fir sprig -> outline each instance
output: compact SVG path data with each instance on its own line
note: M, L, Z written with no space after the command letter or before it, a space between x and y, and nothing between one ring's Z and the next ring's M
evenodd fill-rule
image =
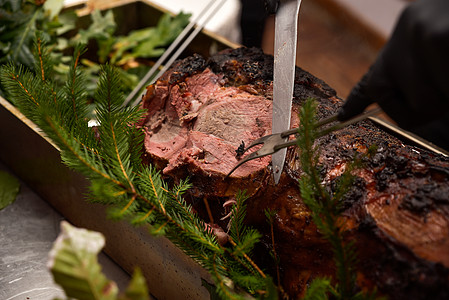
M279 258L277 254L274 230L274 219L276 214L276 210L271 210L267 209L269 210L265 210L265 215L270 226L271 243L272 249L270 253L272 256L275 264L276 270L277 283L278 283L280 289L282 290L281 279L279 265Z
M147 224L153 234L164 234L177 246L209 271L215 281L218 293L224 298L239 299L246 296L248 292L259 298L274 297L272 289L272 280L251 260L251 250L260 238L260 234L254 230L246 228L243 224L245 214L244 195L237 196L237 205L234 209L234 216L231 226L231 243L225 246L220 245L203 220L198 217L182 197L191 184L184 180L174 187L170 187L163 180L159 172L153 166L143 166L138 149L142 149L143 133L133 125L143 114L138 108L122 108L123 96L120 90L120 73L112 66L104 65L96 96L98 125L96 131L88 125L89 118L85 109L86 98L83 89L85 79L78 61L85 48L79 46L74 54L67 84L63 87L53 84L44 66L50 63L49 53L45 48L45 43L37 42L36 60L41 67L37 74L11 64L1 69L0 77L12 101L56 143L60 150L62 159L68 166L84 175L91 181L89 200L109 205L109 215L115 218L125 218L136 224Z
M330 279L326 278L316 278L316 279L312 281L312 282L306 291L305 299L310 300L320 300L327 299L329 293L332 289L332 287Z
M246 201L248 197L246 194L246 191L239 191L236 197L236 204L232 207L232 211L231 215L232 215L231 221L229 227L230 227L229 234L232 239L237 243L241 242L246 234L246 229L244 222L246 215Z
M305 299L326 299L330 294L337 299L371 299L375 294L356 293L356 274L355 270L357 260L356 249L354 243L345 239L345 226L342 220L342 201L345 194L349 191L354 179L352 173L360 164L360 158L347 162L345 171L340 177L336 189L333 193L329 193L322 183L318 160L320 153L317 141L318 133L316 117L317 102L309 98L303 105L300 111L300 117L301 123L298 130L298 149L303 172L299 181L301 195L304 202L310 210L313 220L323 237L331 244L334 255L334 260L336 267L336 285L332 287L330 279L318 279L312 283Z
M239 191L236 197L236 204L232 207L231 220L229 226L229 240L233 247L230 253L235 259L241 263L238 267L243 267L253 275L258 275L265 279L266 276L262 270L249 258L255 245L259 242L261 235L257 230L247 227L244 223L246 215L246 201L248 198L245 191Z

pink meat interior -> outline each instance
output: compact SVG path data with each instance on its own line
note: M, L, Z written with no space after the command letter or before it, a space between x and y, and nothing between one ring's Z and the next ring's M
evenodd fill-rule
M145 149L156 159L167 163L162 173L168 174L178 168L186 167L200 170L211 175L226 175L239 161L236 157L236 150L243 141L247 146L254 140L260 137L271 133L271 121L272 101L264 97L233 86L224 87L220 76L207 69L200 73L189 77L183 82L171 87L156 85L153 98L145 105L149 112L146 123L147 134L145 141ZM270 156L250 161L235 171L232 176L237 177L244 177L268 166L271 160Z

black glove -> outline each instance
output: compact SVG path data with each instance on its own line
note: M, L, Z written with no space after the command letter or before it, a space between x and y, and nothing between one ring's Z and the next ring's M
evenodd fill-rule
M388 115L397 122L399 126L412 131L437 119L446 119L449 114L449 0L418 0L407 7L401 15L393 34L373 65L351 92L339 113L340 121L346 120L360 113L371 103L377 102ZM449 136L449 127L447 129L447 136Z
M264 2L265 8L269 15L270 14L274 14L276 13L279 6L280 0L264 0Z

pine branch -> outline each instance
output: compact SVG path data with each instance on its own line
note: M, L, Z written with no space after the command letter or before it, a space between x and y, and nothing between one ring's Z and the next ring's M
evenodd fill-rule
M276 211L270 210L265 210L265 215L270 225L270 231L272 246L272 250L271 252L274 259L276 270L276 277L279 287L281 287L281 283L279 265L279 259L277 255L275 239L274 232L274 223L273 225L275 214L276 216Z
M47 46L46 48L47 43L42 32L38 31L36 34L36 38L34 46L34 52L35 64L34 69L38 71L38 75L40 76L41 80L45 82L47 78L52 78L53 68L55 63L50 57Z
M251 237L249 234L245 241L239 244L235 243L230 237L230 243L234 247L233 251L228 253L240 261L244 267L248 270L254 275L256 270L258 274L261 278L266 278L266 276L262 270L256 265L252 259L248 256L247 251L253 248L254 244L258 242L261 236L257 231L253 231ZM244 258L249 264L241 261L240 256Z
M64 89L67 104L71 109L72 114L74 119L77 120L87 118L87 111L88 107L87 102L87 94L84 89L86 83L86 79L80 69L80 58L86 51L86 47L83 45L79 45L75 47L72 63L70 64L69 75L69 79Z
M53 84L45 68L48 53L43 42L37 42L40 69L37 75L29 71L9 65L1 69L0 78L17 105L31 119L54 141L61 151L61 157L65 164L84 175L91 181L90 200L109 205L109 214L115 218L126 218L136 224L150 224L152 233L164 234L177 246L209 271L215 279L216 286L221 296L236 300L246 294L233 284L242 287L257 295L274 294L267 289L272 289L272 281L254 262L250 256L253 248L260 238L260 234L254 230L244 226L243 221L246 213L243 194L238 196L238 205L234 208L233 235L237 239L226 246L219 245L216 238L207 228L203 220L194 214L191 208L181 196L191 186L186 180L170 189L153 166L143 167L138 149L142 149L143 133L132 126L143 115L139 109L123 109L121 105L124 98L120 91L120 74L112 67L104 66L96 95L98 120L100 124L96 138L92 129L87 126L87 117L85 111L85 97L83 89L84 78L78 63L84 48L80 46L74 56L67 84L62 87Z
M46 133L51 135L52 140L55 141L61 150L62 160L70 167L87 176L92 180L103 180L108 183L122 188L126 187L121 182L111 177L108 173L100 157L75 140L71 139L71 136L66 132L65 128L63 128L49 116L46 116L45 119L48 126Z
M151 166L147 167L149 168L144 168L140 174L140 184L142 192L144 192L143 196L154 200L154 204L160 209L163 214L167 214L165 207L169 195L167 195L167 190L163 188L163 182L158 171L157 171Z
M2 67L1 81L6 90L8 90L9 100L15 105L20 108L23 113L31 120L35 122L38 120L40 105L40 97L46 93L41 93L43 89L37 88L40 84L42 82L33 75L30 71L26 70L23 66L17 67L11 63Z
M301 109L300 115L301 123L298 136L298 144L299 148L301 165L304 173L301 177L299 184L302 198L304 202L311 211L313 220L322 235L331 244L334 255L334 259L336 266L336 278L338 283L335 289L331 289L328 285L330 281L322 280L316 282L309 296L313 299L318 295L327 294L326 290L333 291L334 296L339 299L350 299L355 296L355 275L356 251L354 243L345 241L344 234L344 226L341 221L341 201L351 186L354 177L351 173L359 164L358 160L352 163L348 161L346 170L340 178L340 183L337 187L337 191L333 195L329 194L322 184L322 180L318 168L319 149L314 144L317 136L315 122L315 113L317 105L315 101L308 99Z
M246 206L245 202L249 196L246 195L246 191L239 191L236 197L236 204L232 208L231 219L229 229L230 227L229 234L235 242L241 242L242 238L245 234L245 227L244 222L246 215Z
M241 264L238 266L243 266L250 274L264 278L267 276L264 273L249 257L254 247L260 240L261 236L259 232L244 225L244 221L246 216L246 206L245 202L247 199L246 191L239 191L236 197L236 202L233 206L231 212L231 218L229 226L229 241L233 247L232 251L228 251L229 254Z
M328 299L328 295L329 291L331 288L331 283L329 279L325 278L318 278L314 280L313 280L309 287L308 288L305 295L304 300L319 300Z
M211 274L215 279L216 284L218 282L216 292L217 290L218 295L224 299L228 299L235 300L245 299L245 297L236 293L234 293L230 287L225 283L227 283L231 284L230 280L224 277L226 273L222 270L220 266L215 263L220 259L214 255L212 264L211 265L208 269L210 270Z

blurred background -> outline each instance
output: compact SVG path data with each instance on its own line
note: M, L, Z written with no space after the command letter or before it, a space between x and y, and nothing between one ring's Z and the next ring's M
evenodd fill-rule
M302 0L299 21L299 27L297 65L325 81L336 90L339 96L345 99L354 85L367 70L376 57L378 52L390 35L399 14L409 1L402 0ZM262 4L263 0L228 0L216 15L206 26L208 30L223 36L231 41L248 46L262 47L266 53L273 54L274 18L266 14ZM193 17L201 11L208 1L186 0L152 0L158 5L173 12L184 11L193 13Z
M297 65L325 81L336 90L339 96L345 100L351 89L371 65L380 49L389 37L400 13L410 0L302 0L299 21L299 27ZM274 17L267 15L263 6L263 0L226 0L218 12L205 26L207 30L222 36L232 42L248 46L261 47L266 53L273 54ZM148 0L163 9L176 13L181 11L192 13L192 19L198 16L210 1L186 0ZM86 1L84 0L66 0L67 5ZM97 5L104 0L89 0Z

